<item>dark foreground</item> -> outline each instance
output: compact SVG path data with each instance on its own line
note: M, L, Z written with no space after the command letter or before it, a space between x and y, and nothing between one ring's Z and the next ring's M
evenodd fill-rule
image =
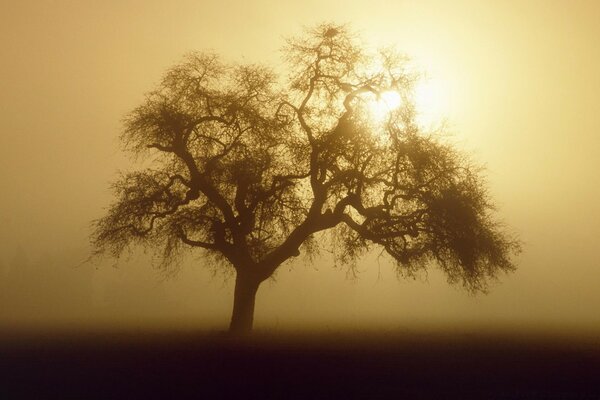
M0 399L41 398L203 398L327 398L331 399L368 398L422 399L426 398L527 399L600 398L600 342L594 338L578 339L479 334L400 334L345 336L341 334L328 334L317 338L313 336L262 334L243 340L214 335L187 333L158 334L128 332L108 334L5 335L0 342Z

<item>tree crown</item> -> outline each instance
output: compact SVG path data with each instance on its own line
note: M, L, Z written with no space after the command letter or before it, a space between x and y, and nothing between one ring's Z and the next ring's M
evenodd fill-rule
M518 250L518 242L505 233L492 216L493 207L480 172L467 158L434 135L423 132L415 121L415 111L411 96L415 75L409 72L405 59L388 50L369 55L344 25L321 24L299 38L289 39L284 50L290 73L286 83L279 84L275 73L262 65L225 64L215 53L192 53L166 73L157 89L149 93L143 103L128 114L121 138L127 150L139 156L156 158L153 167L122 175L113 186L117 197L106 216L96 222L93 241L98 253L108 251L117 256L131 243L163 249L162 258L167 265L185 248L198 248L241 271L250 271L264 279L287 259L315 248L311 244L318 232L331 231L341 247L342 261L350 261L373 246L381 246L396 262L399 272L411 273L435 260L452 282L461 282L470 290L484 289L486 281L500 271L512 270L511 254ZM375 121L370 111L373 100L392 90L402 98L401 106L386 113L385 121Z

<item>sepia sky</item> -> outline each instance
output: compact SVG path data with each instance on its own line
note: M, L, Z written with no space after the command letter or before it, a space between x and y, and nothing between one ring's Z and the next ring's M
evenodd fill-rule
M448 284L435 268L415 281L398 281L390 264L371 255L359 263L359 278L350 278L344 269L334 268L327 256L313 264L301 261L282 266L274 281L265 281L258 293L255 326L260 329L316 328L393 329L482 327L488 329L529 329L600 330L600 259L597 248L600 235L600 24L600 4L595 1L334 1L107 1L4 1L0 19L0 327L119 324L224 328L229 320L233 280L208 273L202 260L188 260L178 275L168 279L150 267L150 256L136 253L123 260L80 265L89 253L90 221L100 217L112 198L108 187L119 169L127 169L132 161L122 152L118 140L122 119L159 80L163 72L190 50L215 50L229 60L268 64L281 70L280 50L285 38L321 21L349 23L369 45L396 45L428 76L423 115L428 124L446 117L453 142L486 168L490 192L498 206L498 217L524 241L516 272L491 285L489 294L474 296Z

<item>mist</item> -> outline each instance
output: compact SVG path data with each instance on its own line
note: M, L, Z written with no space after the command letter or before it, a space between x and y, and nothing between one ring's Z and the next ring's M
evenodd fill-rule
M325 20L347 21L376 43L393 44L414 58L414 63L443 84L448 102L445 112L455 142L486 168L490 191L498 206L498 216L524 241L516 272L493 283L488 294L475 296L449 284L436 268L414 280L398 280L390 261L370 254L358 262L358 277L335 265L327 253L313 263L303 258L281 267L274 279L263 284L257 298L256 329L270 331L309 330L444 330L469 329L597 333L600 328L600 268L595 243L600 234L600 187L597 182L600 117L597 94L600 90L600 49L598 45L600 7L592 1L566 5L537 2L506 2L502 3L438 2L410 3L356 2L341 11L335 2L306 2L289 5L265 1L247 4L184 1L172 6L157 2L85 3L40 1L5 4L0 27L0 77L0 328L5 329L153 328L217 330L225 328L230 316L234 280L232 271L213 270L207 261L190 255L174 275L155 268L152 256L135 251L119 260L89 261L91 222L101 217L111 201L110 185L119 170L127 170L132 164L117 142L124 115L141 102L167 69L190 50L213 49L229 59L279 65L283 38L299 33L303 27Z

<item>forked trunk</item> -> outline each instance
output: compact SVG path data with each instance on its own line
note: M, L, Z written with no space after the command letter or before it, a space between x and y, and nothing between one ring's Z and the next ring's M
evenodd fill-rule
M250 274L238 271L236 277L234 296L233 310L229 330L233 334L243 334L248 333L252 330L255 304L256 293L261 282L261 280Z

